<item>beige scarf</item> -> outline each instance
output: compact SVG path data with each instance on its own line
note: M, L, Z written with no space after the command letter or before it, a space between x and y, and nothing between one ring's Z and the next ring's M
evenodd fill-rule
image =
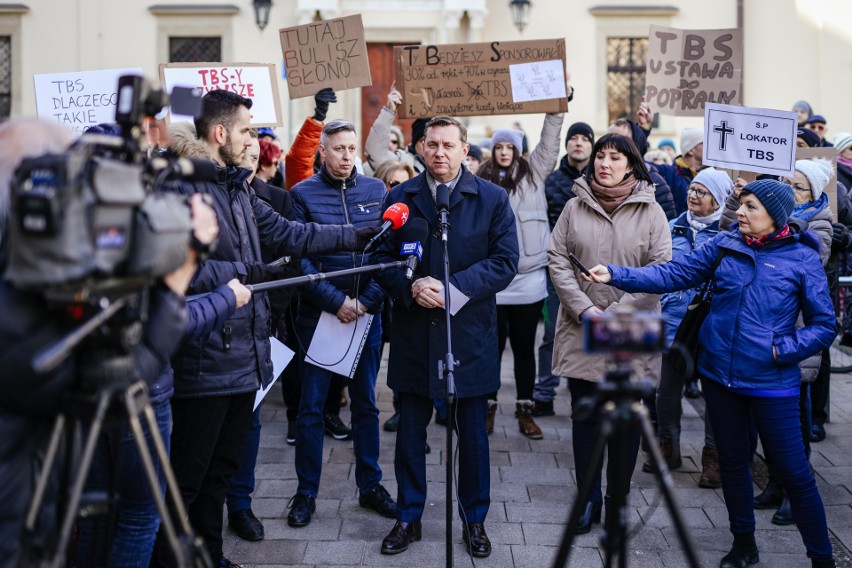
M605 187L598 183L593 177L589 180L589 184L592 194L607 214L611 215L627 198L630 195L634 192L638 184L636 179L631 175L629 175L617 185L613 187Z

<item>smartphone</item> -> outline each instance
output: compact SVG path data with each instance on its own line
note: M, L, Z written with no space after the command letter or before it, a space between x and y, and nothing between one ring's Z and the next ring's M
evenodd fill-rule
M571 263L580 271L587 276L592 277L589 271L580 261L573 253L569 253L568 257Z

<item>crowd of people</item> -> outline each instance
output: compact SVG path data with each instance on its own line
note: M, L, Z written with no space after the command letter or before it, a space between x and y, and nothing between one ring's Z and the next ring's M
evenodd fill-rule
M582 321L626 309L660 313L666 324L665 350L635 358L634 368L655 385L655 395L645 399L668 470L681 467L682 396L705 396L707 407L700 487L723 489L734 545L720 561L721 568L739 568L758 562L753 508L778 507L773 523L797 524L813 567L834 567L824 511L809 463L810 444L824 440L830 355L839 306L836 276L846 272L852 220L848 191L852 168L852 134L837 134L837 208L833 216L827 190L835 170L824 160L798 160L793 178L736 179L702 163L703 130L688 127L680 133L680 153L670 138L651 148L653 110L643 101L634 117L620 117L599 131L583 121L571 123L562 144L563 114L545 114L538 143L530 150L520 128L498 129L478 145L470 144L464 121L445 116L414 120L409 144L395 122L402 95L393 86L361 149L353 122L328 118L337 95L328 87L316 92L315 108L285 152L274 130L251 128L251 100L224 90L208 92L195 123L174 123L148 149L151 154L211 161L216 171L209 179L183 181L170 189L191 200L196 241L209 244L202 255L190 247L184 265L158 281L134 379L144 380L189 521L215 566L235 566L223 553L224 518L242 540L265 539L264 525L251 509L262 422L255 391L273 381L270 334L297 353L279 378L288 421L286 443L295 446L296 491L287 507L290 527L307 527L317 513L325 435L353 443L358 505L395 522L379 546L383 554L400 554L422 537L421 520L427 499L427 424L453 422L458 438L457 498L462 540L474 557L488 557L493 549L485 527L490 501L489 435L494 430L504 345L512 346L517 430L531 441L545 437L536 420L554 416L556 391L564 377L571 397L573 454L578 486L590 470L594 478L575 533L586 533L612 511L610 488L636 467L642 443L638 429L631 431L625 461L609 460L604 484L602 463L591 464L600 416L579 410L606 374L607 360L584 352ZM147 492L129 429L107 433L96 452L87 490L105 490L118 471L116 516L79 523L77 565L176 566L174 544L162 529L156 504L167 489L164 468L158 467L160 495ZM0 566L14 563L24 516L49 430L76 364L69 360L50 380L49 407L25 414L25 405L1 403L0 470L4 473L0 499L9 504L0 514ZM4 368L15 370L17 386L33 375L26 358L66 329L41 312L37 295L2 283L0 303L17 317L3 319ZM405 232L390 231L375 251L365 250L391 204L402 204L429 229L417 267L326 278L301 287L251 293L250 285L306 274L326 273L399 259ZM370 318L351 377L336 373L307 354L315 336L329 316L348 329L362 318ZM714 294L710 314L701 329L702 353L689 376L668 362L674 334L698 291L709 280ZM13 120L0 127L4 148L25 128L32 145L0 159L0 182L9 178L23 156L64 150L71 141L67 134L39 123ZM382 486L376 383L385 342L389 344L387 376L395 411L383 428L395 433L396 496ZM800 100L798 146L830 148L825 119ZM446 312L451 310L456 398L449 407L438 363L448 351ZM772 473L765 492L755 497L749 469L759 439ZM445 238L449 262L445 281L440 210L453 219ZM0 193L0 230L9 223L7 182ZM342 422L340 408L350 404L352 424ZM543 317L545 334L536 351L536 330ZM594 268L584 276L573 260ZM650 459L641 468L652 473L658 466Z

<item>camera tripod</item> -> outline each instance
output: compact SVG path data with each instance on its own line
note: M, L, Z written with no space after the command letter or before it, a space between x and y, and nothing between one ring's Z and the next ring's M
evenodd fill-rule
M647 411L639 401L644 397L653 393L653 388L646 383L633 383L629 380L631 372L629 359L617 356L615 369L608 371L604 382L598 384L596 394L583 402L586 412L599 412L600 418L594 448L575 502L568 517L568 522L553 564L553 568L560 568L566 566L575 536L576 527L590 497L596 470L603 459L603 451L609 441L613 441L616 451L609 453L610 467L615 467L619 478L614 487L606 487L609 498L601 543L605 553L605 568L611 568L617 556L620 568L627 567L627 499L632 471L627 471L627 465L631 460L629 438L631 432L638 426L647 440L658 486L664 497L681 545L691 568L700 568L699 562L679 508L672 492L672 479L666 463L656 442Z
M213 566L201 539L193 535L153 410L148 399L147 388L141 381L130 384L119 377L132 376L133 360L131 354L101 360L85 366L82 373L82 385L98 384L93 388L85 388L71 393L61 413L56 417L41 472L27 513L21 541L21 552L17 566L23 568L34 564L59 568L66 564L65 557L77 518L109 511L114 519L112 499L104 503L83 505L83 491L93 460L98 439L105 427L118 427L129 424L151 494L156 504L164 534L174 555L176 566L206 568ZM59 453L64 449L67 461L62 467L56 544L52 549L48 547L43 534L39 534L37 522ZM169 503L163 500L153 456L147 445L140 417L144 420L165 478ZM82 453L76 460L74 448L84 425L88 425L88 434L83 442Z

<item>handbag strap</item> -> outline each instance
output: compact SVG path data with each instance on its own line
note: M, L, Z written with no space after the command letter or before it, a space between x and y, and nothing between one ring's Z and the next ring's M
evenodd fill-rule
M715 275L715 271L719 266L725 254L725 249L720 247L720 251L711 269L711 277L706 281L699 294L697 301L703 301L708 294L712 286Z

